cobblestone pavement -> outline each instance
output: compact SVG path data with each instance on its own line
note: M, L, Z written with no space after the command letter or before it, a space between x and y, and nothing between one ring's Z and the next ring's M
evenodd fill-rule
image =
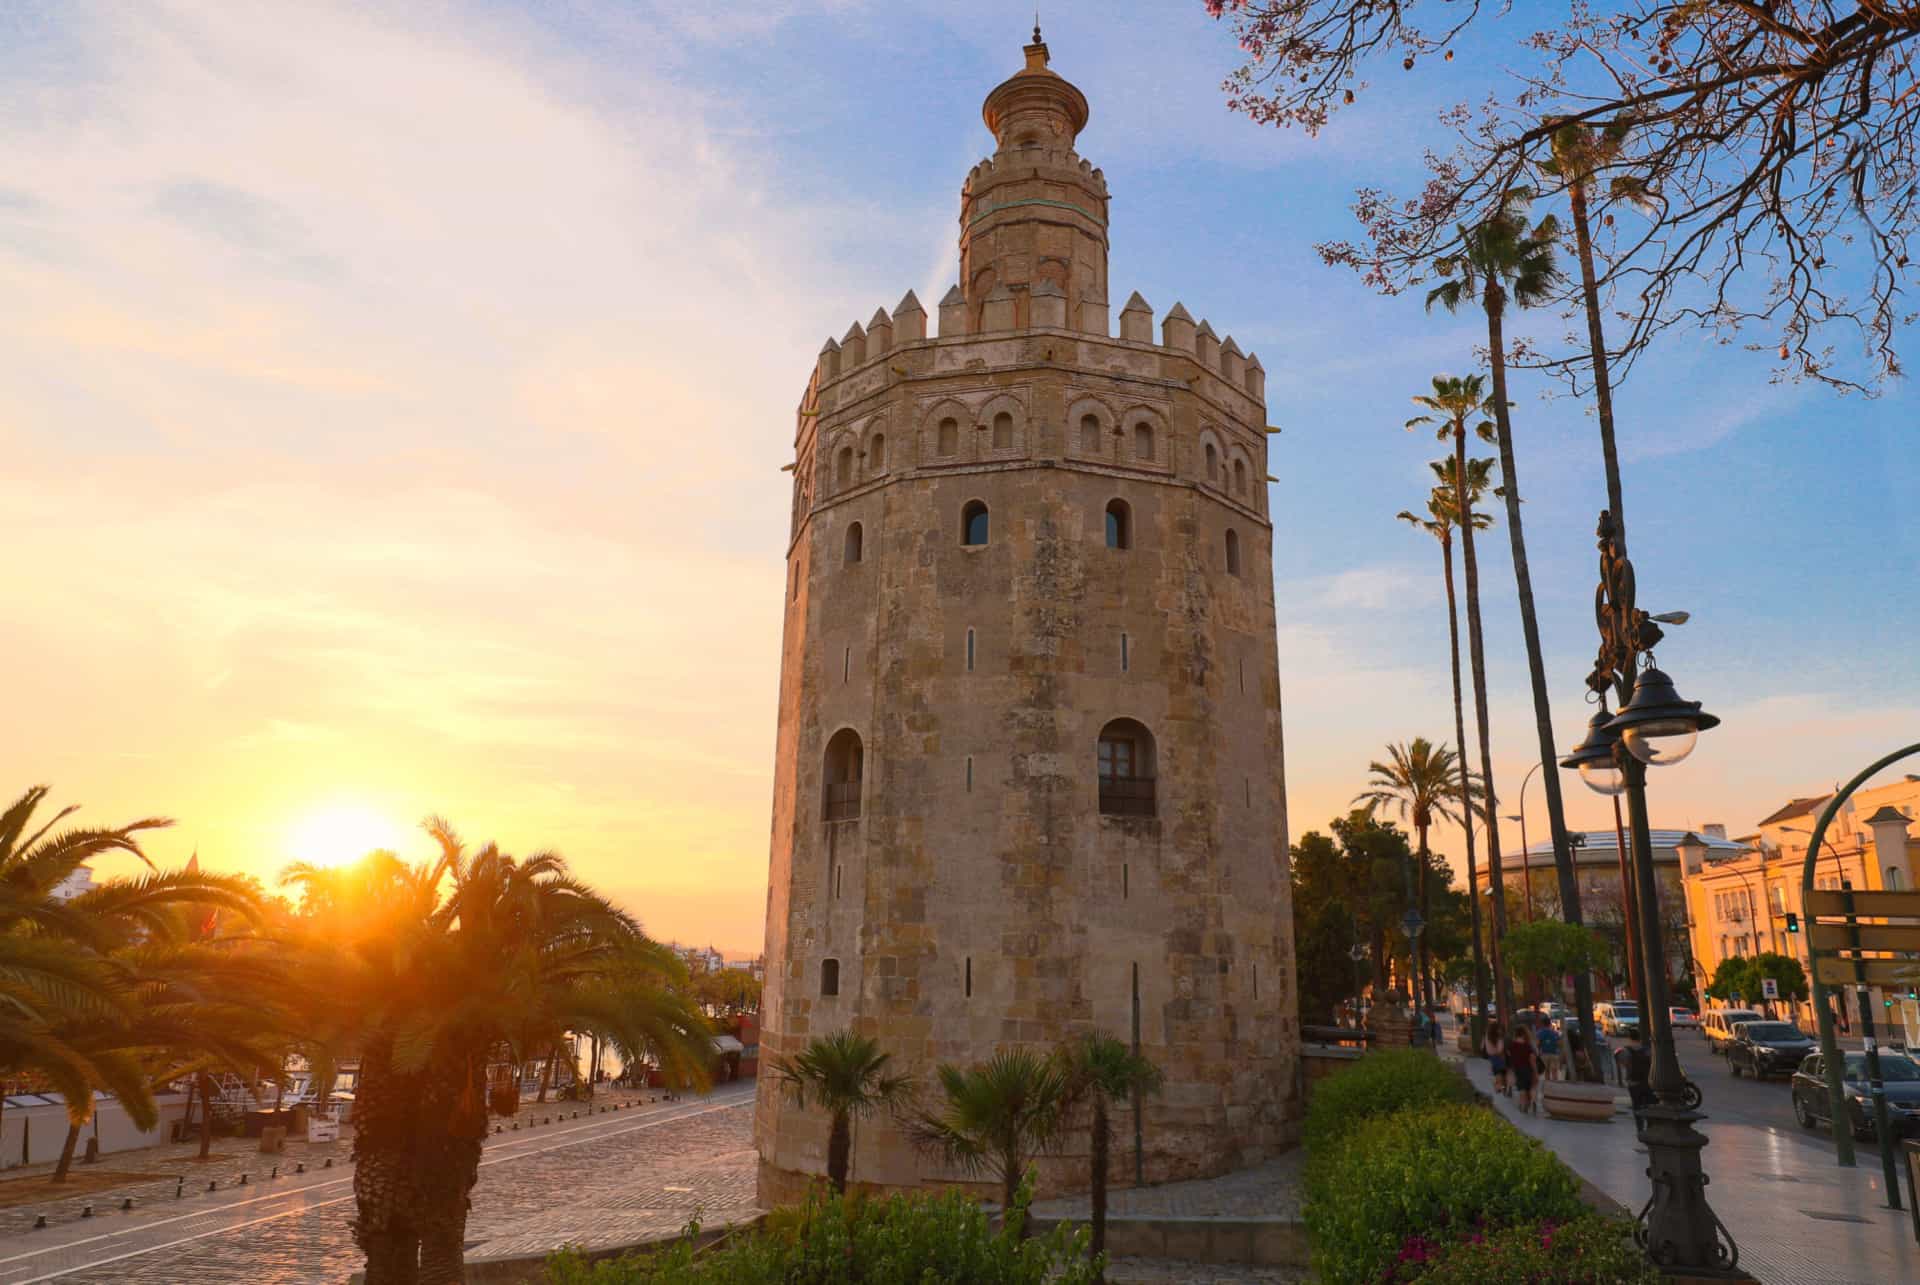
M752 1085L727 1086L705 1099L691 1098L571 1119L573 1107L533 1108L519 1117L525 1128L488 1139L469 1224L470 1255L536 1252L566 1243L597 1244L678 1229L697 1209L709 1223L749 1210L753 1199ZM308 1162L308 1174L292 1177L285 1157L279 1180L264 1180L257 1158L232 1155L223 1164L250 1163L252 1182L204 1194L209 1168L196 1173L198 1189L176 1201L172 1179L146 1185L157 1193L124 1215L117 1202L135 1186L94 1196L100 1217L81 1221L67 1202L9 1210L0 1224L0 1283L62 1278L111 1285L153 1285L345 1281L359 1264L347 1224L352 1211L351 1172L341 1150L331 1171ZM39 1212L49 1214L47 1230L25 1231ZM134 1168L128 1158L116 1157L117 1167Z
M1243 1218L1258 1217L1300 1219L1300 1168L1305 1152L1298 1148L1262 1165L1218 1177L1112 1191L1109 1197L1109 1216L1151 1216ZM1052 1218L1083 1220L1091 1215L1086 1195L1035 1202L1034 1214Z
M1113 1262L1105 1272L1109 1285L1297 1285L1312 1279L1308 1268L1264 1267L1230 1264L1213 1264L1166 1260L1119 1259Z

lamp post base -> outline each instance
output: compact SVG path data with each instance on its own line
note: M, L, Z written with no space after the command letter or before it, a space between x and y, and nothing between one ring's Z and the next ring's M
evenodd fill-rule
M1642 1109L1645 1126L1638 1136L1647 1147L1652 1194L1636 1219L1635 1237L1651 1262L1670 1278L1721 1281L1742 1281L1754 1279L1738 1267L1738 1251L1731 1234L1711 1208L1706 1197L1707 1179L1700 1154L1709 1140L1692 1125L1705 1116L1683 1106L1660 1103Z

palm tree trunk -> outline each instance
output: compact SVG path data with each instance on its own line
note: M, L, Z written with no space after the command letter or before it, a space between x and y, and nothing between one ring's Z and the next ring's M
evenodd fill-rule
M849 1112L837 1109L832 1115L828 1153L828 1174L830 1182L836 1192L842 1195L846 1194L850 1164L851 1133Z
M1495 1018L1503 1034L1508 1028L1512 1005L1510 980L1504 970L1501 946L1506 927L1503 874L1501 867L1490 743L1490 728L1477 561L1465 482L1467 476L1465 424L1461 419L1455 426L1460 535L1466 590L1470 663L1479 746L1485 790L1482 801L1482 816L1487 840L1490 899L1490 949L1494 986Z
M366 1258L366 1285L418 1285L421 1236L415 1218L414 1194L416 1094L410 1083L415 1077L400 1077L391 1066L391 1040L377 1038L364 1049L354 1108L353 1182L356 1210L352 1226L354 1240Z
M1495 287L1489 286L1487 302L1495 418L1506 511L1536 724L1536 731L1563 919L1570 924L1581 924L1578 880L1568 839L1542 648L1523 527L1522 510L1507 394L1502 302ZM1593 1040L1590 982L1577 979L1575 1002L1585 1042ZM1530 864L1527 854L1521 854L1528 877L1529 916L1531 912Z
M1591 238L1586 186L1590 175L1578 174L1568 186L1582 281L1583 300L1588 326L1590 350L1594 373L1594 387L1609 501L1619 551L1623 557L1627 548L1621 483L1616 445L1607 350L1604 337Z
M1428 824L1424 823L1418 826L1419 853L1418 892L1418 907L1423 921L1427 918L1429 906L1428 899L1428 865L1429 861ZM1418 940L1417 971L1418 1003L1423 1006L1432 1006L1431 970L1427 936L1424 928Z
M554 1075L558 1054L558 1047L551 1048L543 1066L541 1080L536 1099L536 1104L543 1104L547 1102L547 1095Z
M1452 690L1461 783L1466 858L1469 876L1469 903L1473 970L1472 1001L1469 1023L1471 1046L1477 1052L1481 1045L1483 1027L1481 981L1485 974L1479 901L1474 891L1477 887L1476 848L1470 798L1470 756L1466 747L1457 604L1451 541L1442 541L1443 571L1447 598L1451 664ZM1464 459L1464 438L1457 443L1458 458Z
M478 1058L419 1076L416 1153L419 1161L414 1184L415 1222L420 1236L418 1285L463 1285L465 1234L485 1128L483 1059Z
M1090 1206L1091 1226L1090 1257L1097 1258L1104 1252L1108 1209L1108 1169L1110 1144L1107 1102L1104 1093L1097 1090L1093 1093L1092 1114L1092 1131L1090 1143Z
M68 1178L77 1142L82 1126L70 1120L62 1151L54 1172L51 1176L51 1182L55 1184L63 1184Z
M197 1077L201 1087L202 1115L198 1161L205 1161L209 1158L212 1136L213 1112L213 1096L211 1078L204 1072L200 1072Z
M1002 1225L1004 1230L1013 1216L1019 1184L1024 1171L1024 1159L1016 1149L1009 1149L1002 1154ZM1018 1239L1025 1240L1029 1234L1028 1220L1023 1217L1020 1221Z

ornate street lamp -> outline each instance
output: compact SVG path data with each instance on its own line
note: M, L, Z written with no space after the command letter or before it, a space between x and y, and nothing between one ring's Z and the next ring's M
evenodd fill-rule
M1641 1026L1654 1046L1650 1086L1659 1101L1644 1111L1645 1127L1638 1137L1647 1146L1652 1192L1637 1220L1636 1238L1656 1266L1691 1277L1749 1278L1737 1269L1738 1249L1730 1233L1708 1204L1702 1154L1708 1139L1692 1126L1704 1116L1685 1105L1685 1078L1678 1061L1671 1026L1663 931L1645 792L1646 766L1678 763L1692 751L1699 732L1716 726L1719 720L1678 695L1670 678L1652 665L1651 651L1664 635L1655 619L1636 606L1633 565L1621 550L1612 513L1602 511L1597 530L1601 574L1595 609L1601 643L1588 686L1603 706L1610 692L1621 702L1621 712L1603 722L1597 714L1586 738L1563 762L1600 794L1625 795L1630 826L1641 957ZM1610 734L1615 743L1607 747L1618 780L1606 772L1602 748ZM1679 624L1687 617L1676 613L1658 619Z

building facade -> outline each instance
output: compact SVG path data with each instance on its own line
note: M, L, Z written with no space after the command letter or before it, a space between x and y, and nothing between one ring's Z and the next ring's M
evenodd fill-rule
M1136 293L1112 323L1107 282L1109 195L1104 176L1073 149L1090 111L1084 95L1050 69L1038 32L1021 71L989 93L982 113L998 147L964 181L959 226L961 281L939 304L937 334L913 294L824 347L798 411L773 809L762 1047L773 1058L845 1028L870 1036L924 1082L938 1063L973 1064L1007 1048L1046 1050L1075 1033L1100 1029L1136 1043L1168 1080L1139 1120L1139 1164L1149 1182L1216 1173L1272 1155L1294 1137L1298 1046L1267 479L1264 374L1259 361L1176 304L1160 323ZM762 1202L784 1202L825 1171L828 1119L796 1107L764 1076L755 1122ZM883 1117L856 1126L852 1179L889 1189L958 1180ZM1134 1173L1133 1139L1116 1144L1115 1177ZM1042 1187L1071 1185L1076 1168L1044 1168Z

